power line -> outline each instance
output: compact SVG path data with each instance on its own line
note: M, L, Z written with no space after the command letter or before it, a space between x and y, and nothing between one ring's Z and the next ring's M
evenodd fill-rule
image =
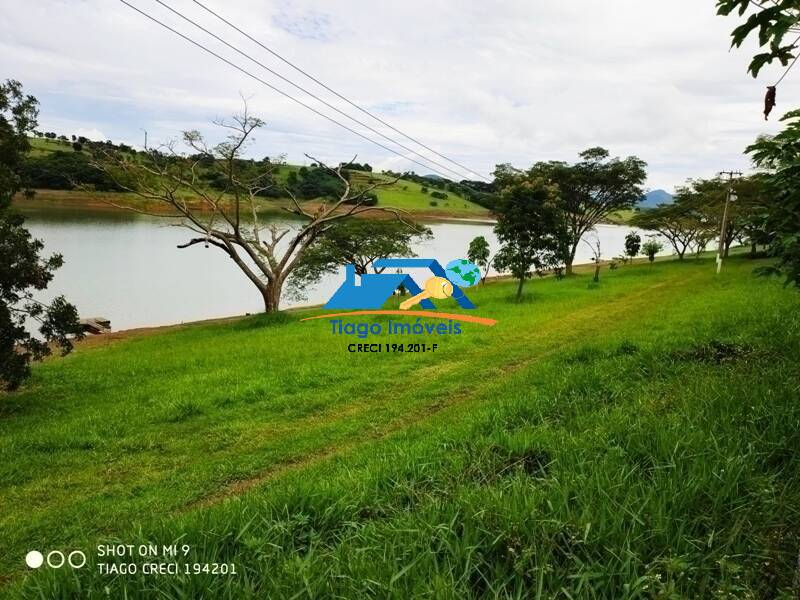
M477 175L487 181L491 181L491 178L464 165L433 149L365 109L331 88L321 81L262 43L226 19L206 6L198 0L192 0L196 4L277 58L294 69L307 77L328 91L363 113L367 115L409 140L453 164L457 165L468 173Z
M448 176L422 163L380 143L327 115L269 83L211 50L202 44L181 33L131 4L126 0L118 0L140 14L201 49L276 92L320 116L365 140L405 159L448 179Z
M800 57L800 54L797 54L794 59L785 70L783 74L773 86L773 87L777 87L783 80L786 77ZM792 42L791 46L796 47L800 39L800 35Z
M262 63L245 52L238 48L170 6L161 0L154 0L159 4L165 7L170 11L233 50L277 77L320 102L329 108L390 142L419 157L455 175L459 178L463 178L462 174L440 163L421 154L413 149L401 143L348 114L306 89L290 80Z
M795 65L800 57L800 53L798 53L798 54L791 63L780 78L774 85L774 87L777 87L783 80L788 74Z

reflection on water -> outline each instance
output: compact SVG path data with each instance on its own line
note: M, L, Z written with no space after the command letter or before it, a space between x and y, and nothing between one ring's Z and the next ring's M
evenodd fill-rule
M59 206L49 202L45 207L35 201L19 203L18 207L27 217L27 225L35 237L44 241L46 253L58 252L64 255L65 264L56 274L43 300L62 293L77 306L82 317L104 316L110 319L114 330L145 326L163 325L261 311L263 307L259 293L220 250L197 245L186 249L176 249L177 245L186 242L190 233L170 219L142 215L118 209ZM427 223L433 232L433 239L416 246L417 255L439 259L443 264L454 258L464 257L470 240L479 235L485 236L494 252L499 248L491 225L459 222ZM600 226L587 237L599 236L604 258L623 253L625 235L631 227ZM284 300L283 306L324 303L343 280L343 272L326 278L306 291L307 299L302 301ZM580 245L576 262L589 262L592 253L584 243ZM290 226L292 221L273 213L271 221Z

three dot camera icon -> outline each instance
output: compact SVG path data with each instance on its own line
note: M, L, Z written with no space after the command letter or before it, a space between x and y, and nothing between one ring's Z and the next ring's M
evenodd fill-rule
M39 550L31 550L25 557L25 562L28 567L32 569L38 569L46 562L48 567L56 569L64 567L65 564L74 569L79 569L86 565L86 556L83 551L77 550L72 551L67 554L58 550L54 550L47 553L46 558Z

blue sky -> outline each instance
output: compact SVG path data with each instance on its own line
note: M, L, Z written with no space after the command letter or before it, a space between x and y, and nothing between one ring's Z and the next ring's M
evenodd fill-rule
M690 177L708 177L723 169L748 169L742 150L759 134L779 131L777 117L766 123L760 115L764 88L779 76L780 67L770 68L758 82L745 74L752 48L729 52L729 32L736 20L714 16L714 0L620 0L559 2L531 0L473 3L438 0L381 3L351 0L313 1L207 0L209 6L348 97L433 148L482 173L490 173L496 163L509 162L522 168L538 160L573 160L584 147L603 145L616 155L636 154L649 163L649 187L671 189ZM6 4L0 26L0 76L18 79L41 101L40 129L141 144L146 128L151 142L177 138L183 129L200 129L216 140L222 135L210 122L238 111L245 96L252 111L268 123L247 152L257 157L285 154L291 162L306 162L305 152L334 163L356 156L380 168L423 169L334 126L144 19L121 3L107 0L39 0ZM279 72L325 96L328 101L362 120L366 118L208 15L190 0L164 0ZM280 88L292 89L183 22L152 0L130 0L133 4L197 38ZM790 77L779 90L776 117L793 106L792 99L800 96L800 85ZM305 99L323 111L340 118L325 107ZM374 128L396 135L374 121Z

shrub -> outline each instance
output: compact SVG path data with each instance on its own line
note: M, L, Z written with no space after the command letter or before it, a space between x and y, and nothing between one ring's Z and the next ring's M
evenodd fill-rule
M429 202L430 206L434 207L438 206L438 202L434 200L433 200Z
M430 193L430 197L438 199L443 200L448 198L448 196L445 192L434 191Z
M367 192L363 194L363 199L360 199L360 203L363 206L375 206L378 202L378 198L376 194L372 192ZM353 198L346 202L348 204L356 204L359 200Z
M642 244L641 251L643 255L646 255L651 263L655 260L655 255L663 249L663 245L659 242L654 239L651 239Z
M55 151L43 157L35 158L27 157L20 167L20 173L24 182L30 187L36 188L70 190L79 185L90 185L101 191L117 191L121 188L105 173L92 166L88 157L80 152L71 152Z

